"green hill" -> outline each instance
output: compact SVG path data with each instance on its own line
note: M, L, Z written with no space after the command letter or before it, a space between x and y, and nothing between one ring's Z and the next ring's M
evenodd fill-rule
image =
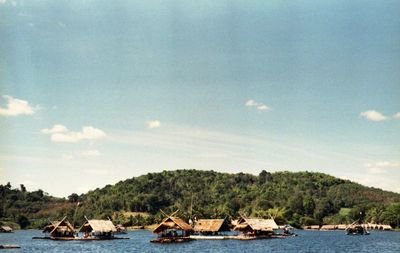
M71 194L67 200L59 199L44 195L42 199L32 199L29 195L34 194L15 189L6 189L6 186L0 186L0 191L3 207L0 211L0 220L9 220L20 223L21 216L26 217L32 226L38 226L44 223L46 218L57 218L66 215L77 224L83 221L83 216L102 218L111 217L119 222L129 225L141 225L154 223L161 219L160 208L169 213L177 209L181 210L180 215L185 218L192 216L204 218L224 217L235 218L240 214L263 217L274 216L279 223L290 223L296 226L327 223L347 223L361 216L370 222L389 223L394 226L399 226L400 214L400 194L363 186L353 182L336 178L322 173L306 172L280 172L270 173L263 170L258 176L244 173L232 174L198 170L177 170L158 173L151 173L122 181L114 185L108 185L101 189L97 189L81 195ZM129 212L144 212L150 214L126 217L122 214Z

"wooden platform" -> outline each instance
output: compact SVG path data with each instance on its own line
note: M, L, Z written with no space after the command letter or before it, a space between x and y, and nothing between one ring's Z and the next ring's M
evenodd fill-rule
M189 237L161 237L152 240L149 242L156 243L178 243L191 241L194 240Z
M74 237L76 238L68 237L32 237L32 239L39 239L48 240L67 241L89 241L108 240L124 240L129 239L131 238L113 237L108 238L90 237L86 238L80 237Z
M21 248L19 245L0 245L0 249L14 249Z

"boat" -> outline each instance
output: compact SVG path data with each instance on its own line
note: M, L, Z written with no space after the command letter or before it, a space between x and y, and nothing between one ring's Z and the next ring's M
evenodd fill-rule
M369 235L370 233L367 229L365 225L360 221L362 220L358 220L350 224L346 229L346 234L349 235Z

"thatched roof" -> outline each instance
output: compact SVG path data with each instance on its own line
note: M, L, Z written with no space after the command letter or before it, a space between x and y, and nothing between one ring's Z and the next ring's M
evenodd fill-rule
M324 225L319 229L322 230L334 230L338 227L335 225Z
M381 225L383 230L391 230L394 229L390 226L392 225Z
M279 228L275 221L272 219L263 219L243 218L242 222L235 226L234 230L240 231L244 230L248 230L248 229L256 231L272 231Z
M108 220L87 220L82 226L79 231L82 232L99 232L104 233L113 232L117 232L117 230L112 221Z
M167 229L174 230L192 231L192 227L184 221L182 219L175 217L170 217L172 216L165 218L153 231L153 233L161 233Z
M12 230L12 228L8 226L0 226L0 231L5 232L11 232Z
M43 229L43 232L47 232L51 234L57 231L58 232L63 232L67 231L71 232L75 232L75 230L73 226L66 220L66 217L65 217L60 221L55 221L48 225Z
M194 231L199 232L212 232L229 231L229 228L227 223L225 219L199 219L195 225L194 227Z

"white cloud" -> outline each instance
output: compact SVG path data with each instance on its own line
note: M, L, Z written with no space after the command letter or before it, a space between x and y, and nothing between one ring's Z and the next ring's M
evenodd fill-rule
M360 116L366 118L368 120L377 122L379 121L383 121L388 119L388 117L379 112L378 112L374 110L369 110L360 113Z
M386 170L382 168L376 167L370 167L368 170L369 173L374 174L381 174L386 172Z
M161 125L160 121L156 120L152 121L148 121L147 124L148 128L152 129L155 128L159 128Z
M96 157L100 156L100 152L97 150L84 150L86 151L82 151L81 154L82 156L87 157Z
M63 160L71 160L75 157L72 155L71 155L63 154L62 157Z
M46 128L41 130L42 133L47 134L52 134L57 133L66 132L69 130L66 127L60 124L56 124L50 129Z
M269 110L269 107L263 104L258 106L257 105L257 109L263 111Z
M5 4L7 0L0 0L0 4Z
M394 117L392 118L396 119L400 119L400 112L398 112L392 116Z
M248 106L256 106L259 104L254 100L248 100L245 105Z
M251 99L247 101L246 100L245 106L250 107L254 107L258 110L262 111L266 111L270 109L268 106L262 103L256 102L255 100Z
M57 124L59 125L55 125L50 129L42 129L41 132L47 134L51 134L51 141L56 142L61 142L74 143L78 142L82 140L93 140L100 139L106 137L106 133L103 130L95 128L91 126L84 126L80 132L76 132L68 130L65 126L61 125Z
M373 167L386 168L400 168L400 163L396 162L383 161L379 161L379 162L372 163L368 163L364 164L364 166L369 168Z
M6 95L2 97L7 100L7 104L5 108L1 107L0 108L0 115L7 116L28 115L34 114L35 113L35 109L31 107L27 101L14 98Z

